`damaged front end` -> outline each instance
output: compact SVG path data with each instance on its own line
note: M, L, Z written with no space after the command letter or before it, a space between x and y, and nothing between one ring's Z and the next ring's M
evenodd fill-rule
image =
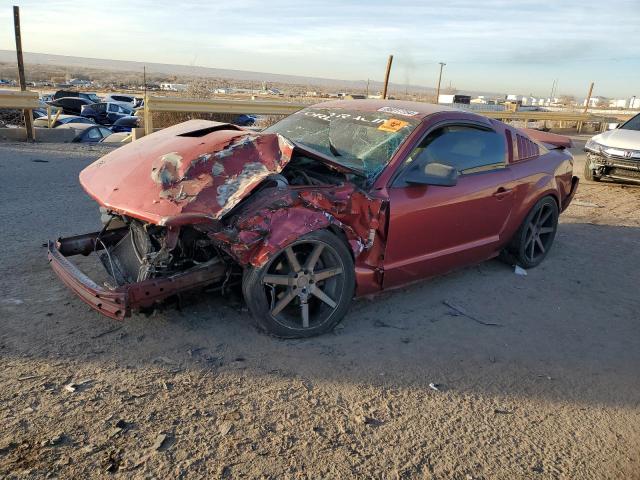
M111 318L122 319L138 308L146 308L183 291L209 286L223 288L240 280L243 268L260 267L280 250L300 236L318 229L331 229L349 245L355 259L359 293L370 293L380 289L386 225L386 201L368 196L358 185L352 173L311 150L293 144L280 135L250 132L231 125L201 121L191 121L161 131L113 151L81 172L80 180L84 188L101 206L104 228L99 232L48 242L49 262L62 281L90 306ZM109 277L101 286L78 269L67 257L97 254Z
M161 301L184 291L218 283L223 287L229 282L232 271L229 265L223 261L211 243L186 230L180 234L176 231L131 220L127 226L122 222L114 228L107 226L99 232L64 238L48 243L48 255L52 268L65 284L90 306L107 316L116 319L122 319L130 315L133 310L148 308ZM98 254L110 278L101 287L68 259L68 256Z

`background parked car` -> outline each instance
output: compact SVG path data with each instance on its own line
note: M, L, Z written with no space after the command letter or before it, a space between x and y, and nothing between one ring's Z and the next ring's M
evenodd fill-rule
M584 169L585 178L592 181L598 181L603 178L607 178L616 181L620 180L640 183L640 113L616 128L594 136L586 144L587 159Z
M255 115L245 114L239 114L235 119L233 123L240 126L252 126L256 124L257 118Z
M72 142L77 143L96 143L101 141L112 134L111 130L106 127L94 124L74 123L70 123L59 127L60 128L67 128L75 130L78 133Z
M74 97L63 97L49 103L49 105L61 108L64 114L73 115L79 115L83 106L95 103L90 100L84 98Z
M84 117L73 115L60 115L53 126L54 128L63 125L71 123L78 123L94 125L96 123L89 119ZM34 126L37 127L48 128L48 119L45 114L44 118L43 116L34 120Z
M132 110L116 103L106 102L85 105L82 109L80 115L92 119L97 123L104 125L111 125L121 118L132 115Z
M115 121L111 128L114 133L121 132L131 132L133 128L137 128L141 126L141 121L140 117L134 116L125 116Z
M138 98L132 95L116 94L109 94L104 97L104 102L116 103L126 108L133 109L139 106L141 99Z
M73 91L69 90L58 90L53 96L53 100L57 100L63 98L81 98L89 100L94 103L100 102L101 100L99 96L94 93Z
M115 132L110 135L102 139L100 143L118 143L122 144L131 142L131 137L130 133L126 132Z

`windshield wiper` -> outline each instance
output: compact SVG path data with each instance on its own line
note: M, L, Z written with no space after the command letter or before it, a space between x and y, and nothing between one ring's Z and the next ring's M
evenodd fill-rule
M332 154L336 157L342 156L332 143L330 138L328 138L328 142L329 148Z
M366 179L368 175L364 171L337 161L330 156L315 149L299 142L288 140L294 144L296 148L305 153L309 156L323 162L328 164L341 171L355 174Z

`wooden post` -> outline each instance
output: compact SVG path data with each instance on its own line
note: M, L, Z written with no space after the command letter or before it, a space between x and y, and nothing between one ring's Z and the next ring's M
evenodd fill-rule
M26 90L26 85L24 69L23 55L21 38L19 8L18 6L13 6L14 22L14 28L17 58L19 78L21 92ZM24 109L23 112L25 122L26 136L28 141L34 141L34 135L32 113L30 109Z
M434 103L438 104L439 103L439 99L441 83L443 67L447 64L439 61L440 66L440 70L437 87L436 98L436 102Z
M585 106L583 112L584 113L586 114L589 107L589 101L590 101L594 85L594 82L591 82L588 94L586 100Z
M153 133L153 125L152 112L149 106L148 100L148 96L145 94L144 101L144 125L145 135L149 135L149 134Z
M388 86L389 78L393 59L393 55L389 55L388 62L387 64L385 77L383 91L383 96L382 94L383 99L387 99Z

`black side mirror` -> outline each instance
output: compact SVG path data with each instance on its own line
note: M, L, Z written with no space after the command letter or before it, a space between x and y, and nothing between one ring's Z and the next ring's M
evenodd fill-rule
M438 163L428 163L423 166L419 164L411 166L403 179L408 184L416 184L442 186L454 186L457 184L458 174L457 170L451 166Z

